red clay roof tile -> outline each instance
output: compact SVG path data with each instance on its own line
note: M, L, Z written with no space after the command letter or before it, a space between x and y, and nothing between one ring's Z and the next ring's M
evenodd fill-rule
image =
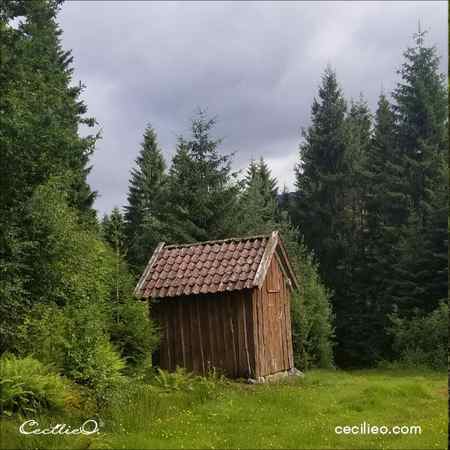
M254 288L256 275L271 235L266 235L239 239L230 239L181 245L173 245L165 246L161 244L155 252L135 291L142 297L160 298L203 293L209 293Z

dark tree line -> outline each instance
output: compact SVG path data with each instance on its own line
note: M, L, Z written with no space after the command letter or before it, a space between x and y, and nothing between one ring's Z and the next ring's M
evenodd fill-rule
M410 318L429 314L447 299L448 246L447 223L447 203L448 173L447 165L448 127L447 91L445 78L439 71L439 59L435 48L424 46L424 32L415 35L415 45L405 51L404 60L398 72L400 79L389 100L383 93L380 97L374 121L363 99L347 105L333 71L329 68L325 71L319 93L312 106L310 127L304 131L297 171L297 190L290 209L293 218L304 234L306 243L316 254L325 283L333 292L333 306L336 316L336 361L343 365L369 365L381 359L395 357L392 342L393 336L389 332L393 317Z

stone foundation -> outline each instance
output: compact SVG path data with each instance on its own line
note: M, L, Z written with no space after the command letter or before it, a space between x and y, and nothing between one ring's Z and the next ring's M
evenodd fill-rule
M249 384L260 384L265 383L276 382L282 379L286 378L290 376L304 377L304 373L299 370L295 368L293 368L286 371L276 372L278 373L270 374L265 376L257 377L256 379L250 378L247 380Z

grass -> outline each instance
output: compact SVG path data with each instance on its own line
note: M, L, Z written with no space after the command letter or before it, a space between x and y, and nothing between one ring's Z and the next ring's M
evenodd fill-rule
M268 448L331 449L416 449L447 448L447 377L446 373L378 370L346 372L317 370L308 373L304 379L291 379L285 383L265 385L248 385L236 382L224 383L219 382L200 386L194 383L187 389L165 390L151 386L136 386L122 393L100 416L102 433L96 436L22 436L17 433L18 418L3 420L0 431L2 448L114 448L138 449L173 448ZM357 425L363 422L378 426L419 425L423 432L419 435L337 435L334 430L337 425ZM81 417L41 417L42 422L80 424Z

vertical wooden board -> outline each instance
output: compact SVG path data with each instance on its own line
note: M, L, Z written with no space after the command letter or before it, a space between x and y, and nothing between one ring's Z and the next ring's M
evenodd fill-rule
M223 315L223 295L217 299L216 306L216 317L217 331L219 354L220 368L228 375L228 370L226 354L226 331L224 326Z
M241 303L243 319L243 323L244 339L245 361L245 372L244 372L247 377L251 376L252 371L251 368L250 349L249 351L248 332L247 334L248 326L248 320L247 315L248 315L246 307L246 304L243 300Z
M239 374L242 375L245 369L245 355L243 333L243 328L242 311L240 307L241 297L236 298L233 306L233 313L236 325L237 335L236 337L237 343L238 367Z
M262 291L262 296L263 300L261 304L262 308L263 324L263 337L265 345L266 361L266 374L273 373L272 362L272 349L271 326L271 318L270 297L267 291L267 284L269 281L270 274L270 270L268 270Z
M204 360L205 370L206 374L211 368L211 357L210 355L211 351L210 349L211 345L209 335L209 327L207 313L207 306L211 300L209 297L204 299L199 299L198 304L199 313L200 319L200 330L202 338L202 345Z
M220 300L220 305L221 313L220 311L223 333L223 347L224 365L227 372L228 376L233 377L233 362L232 353L230 350L230 344L232 340L231 336L231 332L229 326L227 307L227 303L229 295L229 293L225 293Z
M233 365L233 377L237 377L239 374L239 370L237 350L236 344L237 338L238 329L236 327L236 323L234 311L234 305L239 301L239 297L232 293L227 296L227 321L229 326L231 337L229 348L229 352L231 353Z
M198 329L196 321L195 306L195 297L191 296L189 299L189 313L190 331L191 353L191 370L195 373L201 373L201 367L199 347L198 336Z
M270 293L267 295L268 313L267 317L268 319L268 331L269 337L270 359L270 372L272 373L276 372L276 343L274 329L277 326L274 322L274 294ZM273 285L273 264L272 262L268 275L268 282L270 281L271 285Z
M195 300L196 319L198 336L199 348L200 352L201 372L202 374L206 374L206 366L205 361L204 346L202 334L202 323L200 315L200 307L199 305L200 301L199 297L196 297Z
M293 349L292 334L291 311L291 294L292 293L288 292L286 298L286 319L287 325L286 323L288 350L289 369L294 367Z
M223 348L222 350L223 334L220 324L219 309L219 298L213 298L211 304L211 316L212 328L214 347L214 367L221 369L223 369L223 354L222 356Z
M160 344L159 348L160 356L160 367L167 370L169 365L168 358L168 346L167 335L168 331L167 316L165 313L164 305L158 305L159 312L158 310L160 337Z
M172 338L174 346L174 360L175 366L174 368L183 366L182 361L182 354L180 334L180 325L179 314L180 302L176 299L171 299L172 309Z
M274 333L273 337L274 341L275 368L274 369L276 372L284 370L284 360L283 337L283 301L282 276L278 262L275 257L272 261L272 269L273 285L277 288L277 292L272 294L274 305L273 313L274 327Z
M176 365L174 352L175 346L175 341L173 329L174 329L173 317L173 313L174 309L173 306L173 302L169 300L166 300L167 304L166 308L167 316L167 323L168 325L167 330L168 348L168 352L169 366L168 370L172 371L175 370Z
M181 365L186 368L187 360L185 334L184 327L185 329L185 324L183 312L185 307L185 303L182 297L178 303L177 308L179 328L180 343L181 351Z
M252 313L252 337L254 352L254 376L255 378L259 376L259 364L260 354L258 336L258 328L257 305L257 288L253 288L249 295L251 303Z
M286 298L286 294L284 282L284 278L281 278L281 285L280 308L280 314L279 312L281 318L280 323L280 335L282 351L282 369L284 370L288 369L287 351L286 326L285 308Z
M221 353L222 352L221 347L221 341L223 340L219 326L218 321L218 299L214 299L211 304L212 308L211 309L211 319L213 332L214 352L215 350L214 359L214 367L222 369L223 363Z
M214 299L210 299L210 300L206 302L206 306L207 326L208 324L207 333L209 345L209 364L211 369L216 366L216 348L214 332L213 323L213 307Z
M165 349L167 364L165 368L167 370L171 370L172 359L171 358L171 353L170 344L171 346L170 337L171 337L170 332L169 310L169 306L166 302L162 305L165 327L165 333L166 337L165 342L166 342Z
M233 377L233 363L230 348L231 333L230 332L228 317L228 310L227 306L229 293L223 293L220 297L220 314L223 330L223 348L224 366L226 369L228 376Z
M246 320L247 326L245 332L246 332L246 336L249 354L250 364L249 363L250 369L248 376L253 378L255 373L255 352L253 334L253 312L251 294L247 292L246 293L242 300L244 303L246 314Z
M290 293L286 285L285 301L284 306L286 326L285 331L285 337L287 357L287 369L293 368L292 340L291 329L291 318L290 313L291 315L290 306Z
M156 304L152 305L151 314L151 318L154 323L158 328L159 336L159 346L158 350L160 355L159 358L159 367L163 367L163 359L164 357L162 353L163 349L164 349L165 331L162 325L163 325L163 319L159 310L158 312L158 306L159 305Z
M264 314L264 306L263 304L265 300L264 293L264 287L258 290L258 303L257 307L258 313L258 318L259 338L261 354L260 363L260 375L263 376L267 374L267 361L268 357L267 355L266 340L264 334L265 329L264 322L265 319Z
M280 279L280 273L279 269L278 264L274 257L275 269L275 276L276 284L280 290L275 295L275 321L277 325L276 333L277 351L277 370L280 371L284 369L284 359L282 341L282 293Z
M291 369L291 357L290 352L289 337L291 333L290 311L289 298L290 293L287 285L286 284L285 280L283 280L284 294L283 310L284 318L284 333L285 353L286 351L285 358L285 365L286 369Z
M269 311L268 319L269 317L269 333L271 357L271 373L275 373L277 368L276 365L276 336L275 329L276 331L275 314L275 308L274 295L275 294L271 293L267 295L268 299ZM273 262L272 260L271 269L269 274L270 280L273 286Z
M240 323L238 319L238 309L239 303L241 299L240 296L234 293L231 298L229 312L233 327L233 341L236 372L235 376L241 376L242 370L241 371L242 364L242 360L240 344Z

